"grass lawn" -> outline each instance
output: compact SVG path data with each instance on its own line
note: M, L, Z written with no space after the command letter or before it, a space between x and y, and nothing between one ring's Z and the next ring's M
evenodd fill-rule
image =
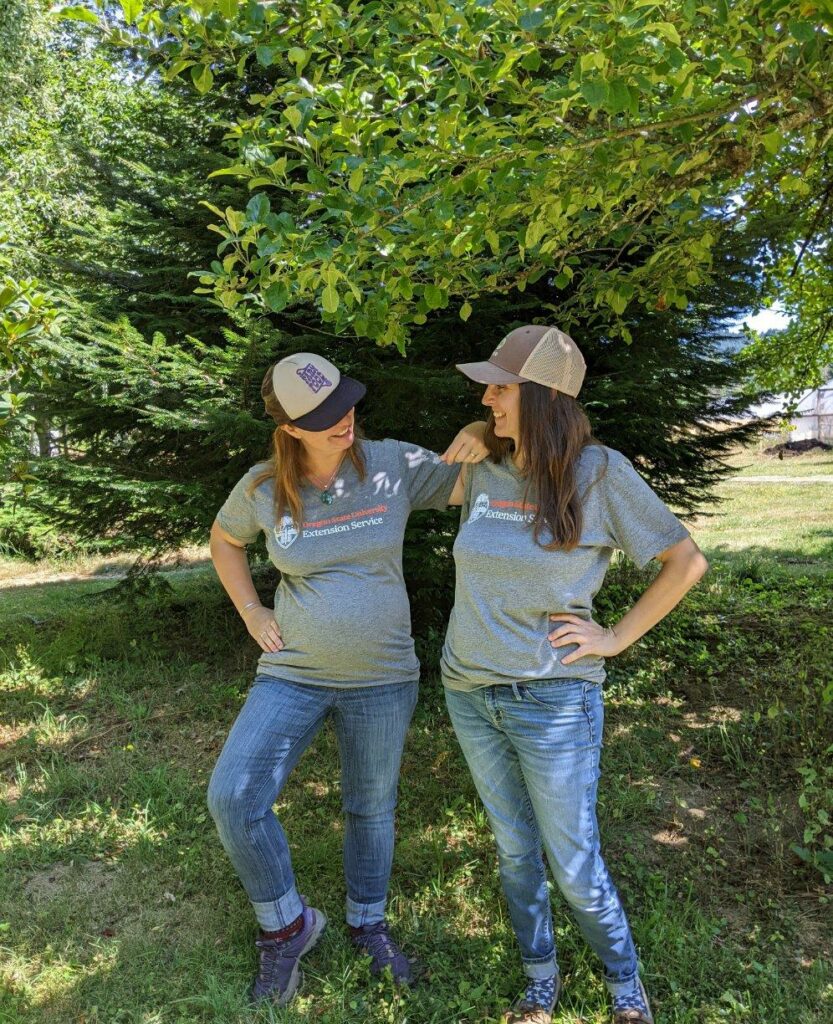
M727 460L738 473L719 485L715 492L721 500L711 512L689 524L696 538L710 559L739 566L763 568L774 565L794 574L825 574L833 569L833 483L773 482L746 482L744 478L752 476L805 477L824 477L833 480L833 452L811 453L781 460L753 449L737 453Z
M330 928L306 961L303 995L286 1011L247 1008L244 994L254 966L252 916L206 812L205 791L211 768L252 677L256 653L208 569L174 574L171 592L133 603L118 602L106 580L50 582L0 591L0 858L0 1021L10 1024L173 1024L316 1021L325 1024L487 1024L523 986L518 958L499 885L491 836L446 717L434 667L429 663L404 762L391 912L399 937L430 967L430 983L400 996L352 956L344 932L338 768L334 737L326 728L294 773L277 808L288 830L300 887L330 917ZM824 828L807 838L827 798L807 775L833 740L829 691L833 674L833 557L818 536L832 522L826 510L783 536L762 525L752 562L730 543L751 510L772 503L772 489L747 506L750 485L728 485L724 519L706 521L701 538L717 564L702 585L653 633L611 665L600 814L606 857L629 910L660 1024L717 1024L723 1022L826 1024L833 1018L833 888L795 851L820 849ZM599 968L555 896L557 937L566 986L557 1024L599 1024L610 1019ZM602 618L616 615L649 578L623 565L612 571L598 604ZM790 490L794 518L804 492ZM790 563L793 551L813 563Z

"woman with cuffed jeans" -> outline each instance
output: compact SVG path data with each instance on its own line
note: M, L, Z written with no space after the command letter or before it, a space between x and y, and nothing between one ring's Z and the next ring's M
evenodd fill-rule
M394 941L384 917L394 844L394 812L403 743L416 701L419 672L402 569L403 534L410 511L459 503L457 461L475 462L486 454L476 424L459 434L442 459L429 451L394 440L367 441L356 436L354 407L366 390L320 355L298 352L269 369L261 387L266 409L276 424L271 460L253 468L237 483L216 518L211 537L212 557L220 579L262 652L255 682L223 748L209 785L209 806L223 844L250 899L261 930L257 941L259 968L250 995L285 1005L301 984L300 959L316 943L326 923L324 914L299 896L285 833L272 808L292 769L328 718L332 720L340 750L347 922L355 950L369 957L374 974L388 968L398 984L411 981L413 965ZM244 548L261 534L281 577L272 608L262 606L253 584Z
M465 471L460 530L454 546L456 594L442 658L443 682L452 723L495 835L501 879L527 979L526 990L504 1018L512 1024L550 1024L560 984L543 854L586 940L602 961L616 1024L651 1024L653 1017L638 970L637 953L622 903L602 858L596 808L602 743L604 659L620 653L667 614L708 567L684 528L622 455L596 442L576 397L584 378L585 362L573 340L556 328L529 325L510 332L487 361L457 367L486 388L482 402L491 410L484 439L491 458ZM621 549L641 567L654 557L661 562L660 572L633 607L613 627L603 628L592 620L592 605L614 549Z

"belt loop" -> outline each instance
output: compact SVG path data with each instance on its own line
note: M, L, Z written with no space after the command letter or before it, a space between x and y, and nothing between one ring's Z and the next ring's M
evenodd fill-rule
M513 694L516 701L522 701L523 697L519 689L517 682L513 681L511 685Z

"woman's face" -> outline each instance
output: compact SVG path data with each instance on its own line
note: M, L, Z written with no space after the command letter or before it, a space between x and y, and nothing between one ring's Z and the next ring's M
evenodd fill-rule
M306 450L315 455L325 456L343 452L350 448L354 440L355 408L351 408L336 424L324 431L311 431L302 429L290 424L283 425L283 429L292 436L300 440Z
M492 412L494 419L494 431L496 436L501 438L512 439L518 448L520 433L520 385L516 383L504 385L488 384L482 399L482 404L488 407Z

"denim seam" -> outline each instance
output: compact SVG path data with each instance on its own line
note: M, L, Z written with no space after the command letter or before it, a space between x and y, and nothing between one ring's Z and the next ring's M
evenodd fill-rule
M595 745L595 740L593 722L589 706L588 695L588 689L587 684L585 684L582 691L583 705L583 710L588 723L591 745Z
M541 851L543 850L543 842L540 829L529 793L528 785L521 769L521 775L523 782L523 791L528 819L532 824L537 846L539 852L538 865L539 882L543 883L546 888L546 869ZM554 937L554 931L549 931L546 936L552 948L552 959L556 956ZM550 907L550 911L544 922L545 930L550 928L552 912ZM551 957L546 957L542 962L546 962Z

